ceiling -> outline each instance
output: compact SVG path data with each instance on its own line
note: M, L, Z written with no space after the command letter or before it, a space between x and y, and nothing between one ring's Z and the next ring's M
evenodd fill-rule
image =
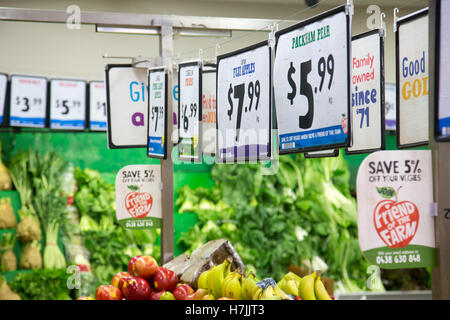
M395 7L423 7L428 5L428 0L354 0L354 6L366 6L373 5ZM270 3L273 4L275 3L283 5L296 5L294 4L304 5L308 1L314 1L312 0L227 0L227 2L253 3L268 4ZM317 0L320 4L332 6L340 5L345 3L345 0ZM205 0L211 2L224 2L224 0Z

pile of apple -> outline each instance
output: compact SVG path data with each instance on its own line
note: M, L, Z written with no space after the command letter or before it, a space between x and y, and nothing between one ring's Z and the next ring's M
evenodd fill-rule
M118 272L112 279L110 285L101 285L96 289L95 300L207 300L211 298L203 288L196 291L188 284L180 283L177 276L173 271L158 265L155 259L151 256L142 256L138 255L131 258L128 265L128 272ZM85 297L81 297L77 300L94 300L91 298Z

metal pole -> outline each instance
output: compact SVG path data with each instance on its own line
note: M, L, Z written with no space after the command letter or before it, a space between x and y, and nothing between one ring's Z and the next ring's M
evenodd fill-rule
M161 242L161 264L165 264L174 258L174 185L173 181L174 167L172 158L173 142L171 137L173 130L173 100L170 94L167 95L167 130L165 138L167 142L167 158L161 161L162 191L162 219ZM169 93L172 91L173 75L172 59L173 55L173 28L170 22L161 26L160 37L160 54L162 61L162 65L167 66L168 74L167 89Z
M439 65L439 61L435 61L437 56L436 37L439 36L436 32L437 23L439 19L437 19L438 12L436 6L436 0L430 2L429 21L429 64L430 68L429 77L430 86L429 105L429 131L430 149L432 149L434 185L434 198L437 205L437 215L435 219L436 252L437 256L437 264L432 271L432 293L433 299L441 299L450 300L450 142L437 142L435 138L435 107L438 100L437 94L435 89L438 79L436 79L435 67Z

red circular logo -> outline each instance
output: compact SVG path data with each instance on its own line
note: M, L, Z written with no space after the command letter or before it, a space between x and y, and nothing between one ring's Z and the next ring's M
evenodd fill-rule
M153 201L152 197L149 193L145 192L139 192L135 191L127 194L125 201L125 206L127 210L132 217L137 219L146 217L149 213L152 207Z

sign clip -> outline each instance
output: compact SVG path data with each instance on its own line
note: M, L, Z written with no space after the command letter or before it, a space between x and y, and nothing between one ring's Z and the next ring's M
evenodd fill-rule
M349 15L354 15L354 7L353 0L347 0L346 9L346 14Z
M397 32L397 26L398 16L397 14L399 13L399 9L397 8L395 8L393 12L393 17L394 17L393 19L394 23L393 21L393 26L394 32Z
M385 38L386 36L386 26L384 18L386 17L386 15L383 11L380 15L380 37Z
M438 215L438 206L437 202L432 202L434 203L430 203L430 216L437 217Z
M269 47L273 48L275 43L275 32L279 31L278 30L278 24L276 23L274 23L269 26L270 30L269 39Z

